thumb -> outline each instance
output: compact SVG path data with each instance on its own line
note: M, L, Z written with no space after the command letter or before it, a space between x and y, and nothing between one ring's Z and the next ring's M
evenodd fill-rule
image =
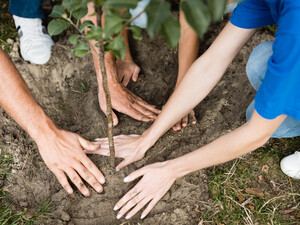
M131 163L133 162L130 160L124 159L126 160L124 160L119 164L116 166L116 170L117 172L125 167Z
M77 137L79 137L79 141L81 145L85 150L90 151L95 151L100 149L101 147L101 145L99 144L94 144L79 136Z
M140 70L140 68L138 67L136 67L133 72L132 79L135 83L138 79L139 74Z
M113 126L116 126L119 122L117 115L112 111L113 122Z
M133 172L126 177L124 178L124 182L130 182L136 179L141 176L142 176L146 173L147 169L148 168L144 167L142 168L137 170Z

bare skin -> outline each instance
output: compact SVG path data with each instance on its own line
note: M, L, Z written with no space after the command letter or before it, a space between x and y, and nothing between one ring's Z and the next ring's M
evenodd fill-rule
M116 59L114 55L110 52L105 54L105 63L108 79L108 84L111 95L112 104L112 108L120 112L130 116L135 119L146 122L155 120L160 111L154 106L147 103L127 89L126 86L132 78L133 83L137 81L140 69L134 62L131 56L128 40L128 31L125 29L122 34L123 35L127 51L124 60L120 60ZM99 91L98 92L99 104L102 111L106 114L106 104L104 92L102 85L102 78L98 60L97 56L93 54L94 67L96 71ZM95 11L92 1L88 6L88 14L81 20L91 20L95 24L97 24L97 20L95 15L93 15ZM119 123L118 118L113 111L113 115L114 127ZM90 42L93 46L96 43L92 41ZM102 23L104 23L104 16L102 16ZM99 50L95 49L97 51Z
M67 131L58 129L55 125L33 98L26 84L13 64L0 47L0 50L0 100L0 105L32 138L37 144L40 153L44 161L48 167L55 175L62 186L70 195L74 192L68 181L67 176L72 181L84 196L89 196L90 192L82 180L82 178L87 182L99 193L103 191L102 185L105 181L104 176L86 155L83 150L95 151L100 149L100 145L91 143L78 135Z
M287 115L281 115L274 119L270 120L263 118L255 110L250 121L237 129L190 153L175 159L159 163L148 165L128 175L123 182L130 182L142 176L140 181L126 194L116 204L114 210L120 210L117 216L118 219L126 214L126 220L132 217L147 204L148 204L141 217L143 219L151 210L154 206L164 195L176 179L194 171L222 163L226 162L256 149L264 144L270 137L284 120ZM140 136L134 135L124 135L115 137L115 141L116 156L124 159L122 163L116 167L117 171L132 162L139 160L156 141L181 118L189 112L200 102L206 97L222 77L226 69L233 59L243 46L252 36L256 30L254 29L244 29L236 27L229 22L208 50L192 65L183 79L152 126ZM107 147L107 139L97 139L96 142L103 145L101 149L94 152L98 154L109 155Z

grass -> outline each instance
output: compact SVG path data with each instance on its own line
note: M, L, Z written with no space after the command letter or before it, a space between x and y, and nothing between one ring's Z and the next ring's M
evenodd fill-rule
M292 180L281 172L280 167L280 160L286 155L291 154L295 151L300 149L300 137L288 139L281 139L274 141L266 146L259 149L252 154L242 159L237 159L222 166L217 166L209 170L209 182L208 184L210 193L213 200L207 203L202 203L206 209L203 213L201 220L203 224L271 224L300 224L300 192L300 181Z
M0 189L0 222L1 225L34 224L38 221L40 221L50 216L51 202L47 201L43 201L40 205L37 211L32 211L25 208L18 207L16 210L16 206L12 205L9 197L6 192ZM8 154L4 154L5 146L1 146L0 157L0 188L3 186L6 181L6 177L11 171L11 166L13 163L13 159L12 155Z
M8 7L9 1L0 0L0 45L6 53L10 53L11 49L11 46L6 42L8 38L9 39L15 39L17 36L17 32L13 24L13 20L11 15L8 12Z

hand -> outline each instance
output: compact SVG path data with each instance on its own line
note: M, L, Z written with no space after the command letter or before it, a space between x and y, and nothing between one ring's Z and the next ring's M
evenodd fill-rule
M189 116L191 116L192 120L192 124L196 124L197 120L196 119L194 110L192 110L189 114L183 117L179 122L175 124L172 128L174 131L178 131L181 130L182 127L186 127L187 126L189 121L188 120Z
M140 135L120 135L114 137L115 156L119 158L123 158L124 160L116 167L116 171L118 171L130 164L143 158L145 154L145 153L150 147L151 146L147 147L148 146ZM99 154L105 156L109 156L110 154L109 147L108 138L100 138L102 139L97 139L95 140L95 144L97 144L101 145L101 149L94 151L88 152L90 151L86 151L86 153L91 154Z
M120 112L130 116L137 120L146 122L155 120L160 111L160 110L156 109L155 106L150 105L137 96L131 92L123 85L117 82L109 82L109 87L111 98L112 104L112 108ZM104 90L103 90L102 85L99 89L99 93L98 95L100 107L102 111L106 114L107 110L106 109L106 102ZM118 123L118 119L115 113L113 111L113 124L115 127Z
M132 60L123 60L117 59L116 62L117 70L117 74L119 82L123 84L125 86L127 86L130 80L131 77L134 82L138 81L137 80L139 75L140 69Z
M66 174L84 196L89 196L90 192L84 184L81 177L86 181L99 193L103 191L102 183L103 185L105 182L104 176L87 156L83 150L84 149L91 151L99 150L100 146L99 144L93 144L76 134L62 130L57 130L53 136L49 135L45 138L40 138L36 141L41 155L48 168L53 172L62 186L70 194L74 193L67 179Z
M131 218L149 202L150 202L146 208L141 215L141 220L148 214L158 201L162 198L172 185L177 178L169 168L167 165L168 161L166 162L151 164L133 172L129 176L125 177L124 182L130 182L136 179L141 176L143 177L131 190L118 201L114 208L115 211L120 209L116 219L119 219L127 212L132 208L134 208L125 216L126 220Z

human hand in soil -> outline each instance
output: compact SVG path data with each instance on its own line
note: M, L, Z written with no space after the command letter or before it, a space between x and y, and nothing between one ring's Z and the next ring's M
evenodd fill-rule
M118 171L130 164L143 158L145 154L145 152L151 147L146 147L150 145L147 145L144 141L142 137L143 136L132 134L134 135L119 135L114 137L115 156L119 158L123 158L124 159L120 164L116 166L116 171ZM96 139L94 143L97 144L101 145L101 148L95 151L86 151L86 153L91 154L99 154L105 156L109 156L110 154L108 138L101 138L97 139Z
M118 80L125 86L127 86L131 78L135 83L137 80L139 75L140 69L132 60L122 60L118 59L116 60L117 72Z
M196 124L197 120L196 119L194 110L192 110L189 114L185 116L172 127L172 128L174 131L178 131L181 130L182 127L186 127L188 125L189 121L189 117L190 115L192 122L191 120L192 124Z
M130 182L142 176L143 176L141 180L128 192L117 202L114 208L115 211L121 209L117 215L117 219L119 219L130 210L127 214L125 218L129 219L132 217L148 203L148 205L141 215L142 220L152 209L156 204L166 193L172 185L177 178L173 173L173 171L168 168L168 161L165 162L157 163L146 166L140 169L135 171L126 177L125 176L124 182Z
M153 106L147 103L127 89L124 85L118 82L109 81L108 85L109 85L110 94L111 96L112 108L133 118L140 121L146 122L155 120L160 111ZM106 114L107 111L105 95L104 91L102 87L100 87L98 97L101 110ZM113 124L115 127L118 123L118 118L114 112L112 112L113 116Z
M53 172L62 186L70 195L74 192L68 181L67 176L76 186L84 196L89 196L90 194L89 190L84 184L81 177L87 182L99 193L103 191L103 187L102 186L105 182L104 176L87 156L82 149L93 151L99 150L101 146L98 144L94 144L73 133L62 130L58 130L52 137L50 135L45 138L41 138L36 141L41 155L48 168Z

